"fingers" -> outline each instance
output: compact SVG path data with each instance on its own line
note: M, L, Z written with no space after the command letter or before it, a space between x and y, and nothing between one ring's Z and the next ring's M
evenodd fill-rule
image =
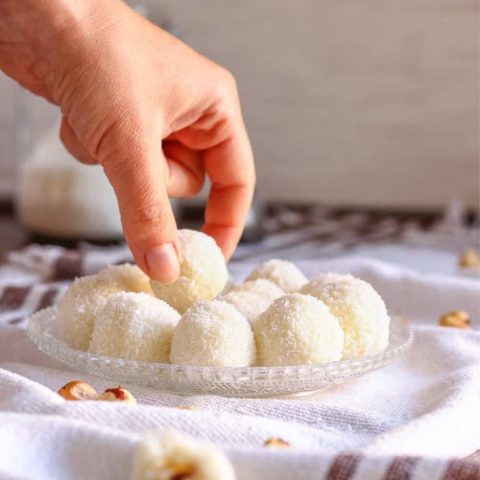
M90 155L90 153L86 150L82 144L77 138L73 130L67 121L65 117L63 117L61 122L60 133L60 138L62 142L68 151L78 160L82 163L87 164L93 165L98 163L96 159Z
M254 163L249 141L241 122L231 138L215 146L204 153L204 164L212 183L205 214L204 232L214 237L228 261L240 239L245 223L248 211L252 200L255 182Z
M164 283L170 283L176 280L179 274L177 227L168 197L166 186L167 173L160 140L152 148L145 139L112 141L112 148L106 147L107 155L100 154L101 162L117 196L125 237L137 263L150 277Z
M169 169L169 176L167 184L167 189L169 196L178 197L184 197L196 195L200 192L204 183L205 175L202 159L202 152L190 149L176 141L170 140L163 140L163 151L166 158Z

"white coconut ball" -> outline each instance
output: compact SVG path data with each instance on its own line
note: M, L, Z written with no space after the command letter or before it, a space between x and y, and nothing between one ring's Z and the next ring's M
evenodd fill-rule
M271 259L258 267L248 276L247 280L266 279L271 281L280 287L284 292L291 293L298 291L308 281L304 274L291 262L279 259Z
M272 301L281 296L285 293L278 285L271 281L263 278L260 278L255 280L246 281L232 288L231 291L238 292L247 292L256 293L267 297L271 299Z
M180 276L176 281L170 284L165 284L151 280L152 290L157 297L167 302L182 314L195 303L201 300L209 300L214 298L223 290L228 278L228 274L223 255L213 238L201 232L185 229L181 229L178 234L181 253Z
M91 275L75 279L69 287L60 301L58 305L57 315L59 327L59 332L62 337L69 346L81 350L87 350L90 340L94 325L100 311L104 306L110 296L120 291L124 290L124 286L119 283L97 275Z
M225 367L229 366L234 367L249 366L255 362L255 344L252 330L248 321L231 305L222 301L214 300L198 302L185 313L180 320L173 334L170 358L172 364Z
M380 352L388 346L389 330L390 319L384 302L381 297L369 283L357 278L351 277L331 283L319 285L314 289L315 285L305 286L302 292L311 294L324 302L338 319L345 333L344 359L349 359Z
M128 291L140 293L141 292L153 295L152 289L151 289L149 277L136 265L125 263L125 264L110 266L100 271L98 275L106 279L119 283L124 286L125 290Z
M89 352L119 358L151 362L168 363L173 332L180 318L180 314L165 302L145 293L119 292L110 297L100 312L94 327L90 344Z
M268 308L273 301L285 294L279 287L272 282L264 279L258 279L253 281L249 281L239 285L229 292L217 299L232 304L250 323Z
M196 480L236 480L235 472L230 462L223 452L213 445L199 441L179 432L170 430L149 433L140 441L136 454L133 472L133 480L171 480L175 479Z
M313 364L331 362L341 359L344 345L344 334L337 319L330 312L325 304L312 296L296 293L285 295L277 299L253 324L257 350L257 363L264 366Z
M345 280L350 280L354 278L351 274L341 274L329 272L320 275L311 280L300 289L300 293L307 294L315 296L315 292L320 288L324 286L329 284L334 283Z

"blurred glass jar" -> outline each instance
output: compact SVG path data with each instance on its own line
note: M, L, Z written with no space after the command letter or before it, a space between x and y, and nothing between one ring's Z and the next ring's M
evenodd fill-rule
M119 213L115 195L101 167L81 164L68 153L59 139L59 132L61 116L58 108L22 89L18 89L16 99L15 143L17 176L16 181L16 211L19 221L29 230L34 233L61 239L94 240L115 240L123 237Z

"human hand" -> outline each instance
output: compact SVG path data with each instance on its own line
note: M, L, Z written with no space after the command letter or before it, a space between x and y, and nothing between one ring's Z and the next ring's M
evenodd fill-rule
M102 165L116 193L126 239L139 266L153 278L166 283L176 280L179 272L176 226L168 196L189 196L199 193L207 173L212 183L205 214L204 231L215 238L228 260L241 235L252 197L255 179L252 153L243 121L235 82L231 74L140 16L119 0L81 0L74 2L63 0L0 0L0 68L25 87L60 106L63 115L60 136L67 149L81 162Z

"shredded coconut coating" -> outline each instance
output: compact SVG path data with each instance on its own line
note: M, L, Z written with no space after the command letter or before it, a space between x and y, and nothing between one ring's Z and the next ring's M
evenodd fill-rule
M173 334L170 358L172 364L226 367L249 366L255 362L255 344L251 327L247 319L231 305L225 302L217 300L198 302L185 313L180 320Z
M98 354L119 358L151 362L168 363L173 332L180 318L180 314L165 302L145 293L120 292L111 296L99 314L93 330L89 351Z
M253 281L249 281L239 285L226 294L218 298L234 306L250 323L268 308L275 299L285 294L279 287L272 282L264 279L258 279Z
M327 273L323 273L311 280L301 288L299 293L307 294L315 296L316 291L324 286L329 284L334 283L345 280L349 281L355 277L349 274L341 274L329 272Z
M237 292L233 291L219 297L217 299L226 302L233 306L250 322L251 322L268 308L271 303L270 300L256 293L250 292Z
M124 286L109 279L95 275L91 275L75 279L65 293L58 305L57 315L59 323L59 331L62 337L70 347L84 351L88 349L93 328L97 317L100 311L104 306L110 296L120 291L124 290Z
M262 278L263 279L269 280L274 283L287 293L297 292L308 281L304 274L291 262L279 259L272 259L257 267L247 278L248 281Z
M236 480L234 470L230 462L223 452L212 444L198 441L184 434L171 430L148 433L142 440L137 449L132 480L172 480L176 479L195 480Z
M201 300L209 300L214 298L223 290L228 278L228 274L223 255L213 238L200 232L182 228L179 232L179 240L181 255L180 275L176 282L169 284L163 284L151 279L151 286L155 296L165 301L182 314L194 304Z
M331 313L325 304L312 296L296 293L285 295L279 298L259 317L252 323L257 347L257 363L264 366L314 364L336 361L341 358L343 350L344 335L338 321Z
M285 293L278 285L271 281L266 279L260 278L260 279L248 281L242 283L232 288L231 291L240 292L249 292L256 293L261 295L266 296L272 300L272 301L281 296Z
M338 319L345 333L345 344L343 358L349 359L380 352L388 346L389 329L390 319L384 302L381 297L369 283L357 278L352 277L325 284L313 281L301 291L310 294L324 302Z
M124 290L132 292L153 294L150 284L150 278L136 265L125 263L125 264L110 266L100 271L98 275L103 278L119 283L124 286Z

